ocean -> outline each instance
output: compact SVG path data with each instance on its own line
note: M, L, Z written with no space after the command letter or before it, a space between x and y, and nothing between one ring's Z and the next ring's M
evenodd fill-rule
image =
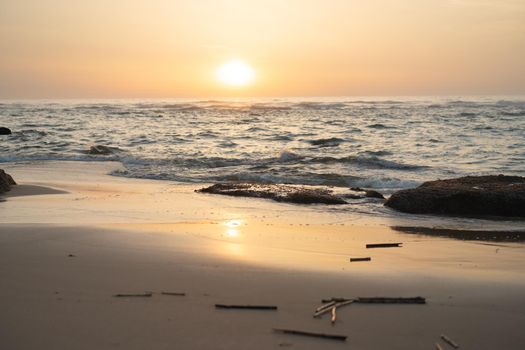
M389 192L418 185L422 181L473 174L494 174L525 175L525 100L449 100L445 99L423 100L359 100L342 98L310 100L283 99L236 101L156 101L0 103L0 124L12 129L14 134L2 138L0 145L0 161L49 160L119 160L128 170L114 175L191 182L242 181L338 186L360 186ZM107 145L113 153L107 155L87 154L92 145Z
M59 101L1 102L0 107L0 126L9 127L14 133L0 138L0 162L47 160L120 161L126 169L112 175L138 178L159 179L190 183L205 183L225 181L240 181L370 188L388 194L400 189L414 187L425 181L469 175L498 174L525 175L525 98L311 98L219 100L169 100ZM90 146L101 145L109 148L110 154L89 154Z

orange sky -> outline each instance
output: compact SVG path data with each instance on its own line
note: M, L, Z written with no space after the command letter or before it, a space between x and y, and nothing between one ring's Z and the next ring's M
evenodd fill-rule
M293 96L525 94L525 0L238 0L0 0L0 98L63 98ZM225 60L241 58L256 70L256 79L249 87L228 87L216 80L215 71Z

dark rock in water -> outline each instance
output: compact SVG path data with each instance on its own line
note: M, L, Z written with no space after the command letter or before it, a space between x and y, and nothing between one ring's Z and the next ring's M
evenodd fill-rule
M12 134L11 130L8 128L4 127L0 127L0 135L8 135Z
M94 145L96 146L91 146L89 152L88 150L88 154L95 155L108 155L113 153L112 149L109 147L101 145Z
M369 190L363 189L359 187L353 187L349 188L353 191L360 192L365 192L364 197L373 198L383 199L385 198L382 194L377 191L373 190Z
M343 194L342 197L346 199L360 199L364 198L364 196L348 193L347 194Z
M218 194L232 196L248 197L265 198L274 200L280 202L285 202L303 204L348 204L345 200L338 196L334 195L331 191L322 189L312 189L299 186L268 184L242 183L219 183L203 189L197 190L197 192Z
M315 146L328 147L332 147L337 146L346 140L344 140L344 139L332 137L333 138L329 138L310 140L306 142L310 143L310 144Z
M414 189L401 190L395 193L386 201L384 205L403 212L414 213L443 214L461 216L492 216L525 217L525 177L497 175L499 176L469 176L455 179L441 180L426 182Z
M371 198L385 199L384 198L384 196L380 193L378 191L372 190L366 190L365 192L365 196Z
M10 191L12 185L16 185L16 183L12 177L4 171L5 170L0 169L0 193L2 193Z

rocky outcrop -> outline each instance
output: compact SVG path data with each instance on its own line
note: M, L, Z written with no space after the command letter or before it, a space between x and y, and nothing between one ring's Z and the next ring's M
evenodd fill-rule
M308 188L301 186L286 185L266 184L244 183L219 183L196 191L198 192L218 194L232 196L246 197L265 198L280 202L285 202L303 204L348 204L345 200L334 194L329 190Z
M0 135L8 135L12 134L11 130L8 128L4 127L0 127Z
M353 191L360 192L364 192L364 197L373 198L383 199L385 198L380 192L373 190L369 190L363 189L359 187L351 187L350 189Z
M16 185L16 183L12 177L4 171L5 170L0 169L0 193L2 193L10 191L12 185Z
M377 191L373 190L366 190L365 193L365 197L372 198L383 199L385 198L382 194Z
M441 214L459 216L490 216L525 217L525 177L497 175L499 176L468 176L455 179L441 180L426 182L414 189L401 190L395 193L386 201L385 206L404 212L422 214Z

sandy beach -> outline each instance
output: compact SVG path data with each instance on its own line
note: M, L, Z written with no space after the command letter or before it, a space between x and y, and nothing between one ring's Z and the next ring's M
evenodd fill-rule
M525 350L525 0L332 1L152 0L80 1L0 0L0 350L240 350L293 349L411 350Z
M392 230L387 222L345 222L344 214L316 210L316 206L291 205L256 199L232 198L194 193L199 186L160 181L130 179L106 175L119 167L119 163L36 162L3 166L19 182L0 204L0 278L5 282L0 291L0 347L4 349L173 349L321 348L386 349L411 349L434 348L437 341L447 348L439 336L444 333L465 349L521 349L525 344L525 293L524 246L519 243L496 243L463 241L436 237L404 234ZM426 305L386 305L354 304L339 309L336 322L332 325L328 315L313 319L312 314L322 299L333 297L355 298L369 296L400 297L422 296L428 300ZM286 328L349 336L346 342L275 333L272 328ZM276 305L278 311L223 310L214 308L216 303ZM402 242L401 248L365 249L365 243ZM154 292L151 297L115 298L114 294ZM370 262L349 262L349 257L371 256ZM160 292L180 292L186 296L164 295Z

